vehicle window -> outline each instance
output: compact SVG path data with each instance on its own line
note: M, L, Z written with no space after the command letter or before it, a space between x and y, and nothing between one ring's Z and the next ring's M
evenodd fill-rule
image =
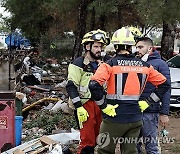
M167 63L169 67L180 68L180 54L177 55L168 60L167 59Z

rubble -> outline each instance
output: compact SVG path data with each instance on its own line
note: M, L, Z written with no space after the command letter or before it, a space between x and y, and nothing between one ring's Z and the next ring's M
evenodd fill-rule
M54 134L51 139L59 142L54 145L48 145L37 147L37 149L29 153L39 153L45 150L50 153L54 154L59 153L64 149L74 151L78 145L79 141L79 131L72 130L78 128L73 112L72 108L69 107L68 103L68 97L65 88L66 84L68 60L64 60L58 64L56 59L53 59L50 65L47 63L41 67L37 66L31 67L29 71L31 74L25 74L22 69L18 69L18 72L16 74L16 98L22 102L23 129L22 132L22 145L20 145L20 149L15 149L13 153L19 154L24 152L25 153L21 146L28 143L28 147L30 147L29 142L34 144L34 142L41 140L44 135L50 135ZM74 144L73 140L78 140ZM74 137L73 133L77 134ZM72 147L68 146L72 144ZM26 151L28 148L25 148ZM51 59L48 60L51 61Z
M68 152L69 154L71 153L69 149L70 146L68 145L73 144L70 142L65 144L65 142L61 143L62 142L58 139L61 138L61 140L63 140L69 138L68 141L72 141L79 140L79 136L80 136L79 132L74 132L70 133L65 133L48 136L43 136L37 139L33 140L32 140L21 145L11 149L7 151L2 153L3 154L27 154L25 153L34 154L42 153L51 154L61 154L66 153Z

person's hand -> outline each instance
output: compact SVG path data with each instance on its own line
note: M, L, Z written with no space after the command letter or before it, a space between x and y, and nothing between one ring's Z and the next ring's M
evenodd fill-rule
M142 112L149 107L149 106L148 102L144 101L138 101L139 107L141 109L141 113Z
M166 127L169 121L169 119L168 115L160 115L160 124L162 127Z
M77 115L79 122L83 122L87 121L87 119L89 116L88 112L86 110L82 105L81 107L77 108Z
M102 60L98 59L95 61L99 63L97 64L102 63Z
M113 117L117 115L115 110L119 105L118 104L114 105L107 104L107 107L102 110L104 113L108 115Z
M98 66L103 63L103 61L98 59L98 60L95 61L98 63Z

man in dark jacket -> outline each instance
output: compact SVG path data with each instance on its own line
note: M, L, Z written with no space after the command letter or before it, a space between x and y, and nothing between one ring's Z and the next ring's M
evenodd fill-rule
M152 103L152 105L144 111L143 116L143 128L142 126L140 137L143 137L147 154L157 154L159 153L158 148L158 143L157 139L158 133L158 118L160 121L160 125L165 128L169 120L168 116L169 112L170 95L170 91L171 90L167 91L162 100L162 102L156 103ZM151 39L147 37L142 37L136 42L137 54L138 57L150 64L158 71L164 75L167 79L167 80L170 85L170 71L166 62L162 60L160 55L159 52L153 49L153 43ZM156 90L155 86L148 82L141 96L142 100L150 96L151 93ZM141 148L141 144L143 143L139 143L137 147L139 153L142 153Z

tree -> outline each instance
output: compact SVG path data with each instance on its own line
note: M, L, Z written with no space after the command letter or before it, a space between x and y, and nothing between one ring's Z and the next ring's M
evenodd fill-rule
M7 23L7 19L2 19L4 20L0 21L0 31L9 32L10 32L10 28L8 27L6 23Z
M177 25L177 21L180 21L180 11L179 13L180 1L178 0L152 0L151 2L146 0L136 0L136 9L139 10L138 13L142 20L144 24L144 27L163 27L163 33L161 43L162 51L162 55L167 59L169 59L173 54L174 43L175 35L175 29Z
M20 0L3 0L3 4L9 12L11 12L12 15L11 20L11 29L13 30L17 28L21 29L25 34L31 41L32 42L39 42L40 38L41 35L45 33L50 26L50 25L53 21L53 17L48 14L45 7L44 2L43 0L37 0L39 1L33 0L29 0L25 2L26 1Z
M164 7L162 19L163 21L163 32L161 44L162 50L162 55L167 59L171 58L173 55L174 48L175 32L177 24L177 21L180 21L180 14L179 12L180 2L176 0L165 0L164 3ZM174 10L170 13L169 11L166 10Z
M84 33L85 35L86 27L87 11L88 4L89 4L94 0L81 0L79 3L79 9L78 24L77 28L75 32L75 37L76 35L74 48L73 50L72 59L73 59L78 56L80 56L82 52L82 48L81 43Z
M161 44L162 56L167 59L170 59L173 55L174 47L175 31L176 25L174 24L163 23L163 31Z
M12 15L11 19L8 20L10 24L11 29L19 28L24 32L25 36L31 40L31 42L43 42L42 39L48 43L46 44L56 43L60 37L64 35L64 32L71 31L75 32L75 40L74 49L72 55L73 58L81 55L82 48L81 43L82 38L85 33L91 30L100 28L101 29L110 32L110 33L124 26L130 25L133 26L140 26L143 30L150 29L156 27L164 27L163 31L164 30L162 38L162 43L163 55L169 57L173 54L169 54L172 50L170 46L173 44L174 32L170 32L174 29L173 27L180 19L180 15L179 8L180 0L153 0L150 2L147 0L102 0L37 0L29 0L25 2L22 0L2 0L3 4L6 8ZM170 39L171 40L170 45L165 45ZM165 41L167 37L169 40Z

